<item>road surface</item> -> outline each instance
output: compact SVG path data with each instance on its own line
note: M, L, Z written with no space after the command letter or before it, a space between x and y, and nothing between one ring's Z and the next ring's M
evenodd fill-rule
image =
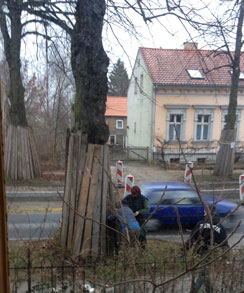
M53 238L55 234L58 230L60 226L61 212L44 212L40 213L25 212L21 213L12 213L8 215L8 230L9 240L34 240L49 239ZM234 216L231 220L231 224L229 221L223 226L227 226L227 233L231 234L237 224L241 220L243 220L240 226L235 234L230 238L229 243L230 245L234 245L244 234L244 208L242 205L236 212ZM157 239L167 241L181 242L181 235L176 227L172 227L168 228L164 228L160 230L148 232L148 239ZM190 229L183 229L184 241L186 240L190 233ZM238 245L238 247L244 247L244 239Z

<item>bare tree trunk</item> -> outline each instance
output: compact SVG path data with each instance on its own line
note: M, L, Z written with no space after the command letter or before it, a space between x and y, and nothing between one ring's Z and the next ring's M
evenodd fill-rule
M75 14L76 22L75 26L71 34L71 63L76 85L76 92L74 108L75 120L75 128L80 129L84 133L88 133L88 142L95 144L105 144L107 141L109 133L108 127L105 122L105 114L107 91L107 69L109 62L108 58L104 50L102 42L102 37L103 19L105 11L105 0L86 0L84 1L77 1Z
M222 131L220 141L219 150L217 154L216 160L216 164L214 172L215 175L224 176L231 176L233 171L234 166L234 162L235 148L231 148L236 138L236 131L235 127L237 102L238 90L240 71L240 63L241 49L243 44L242 39L242 30L244 18L244 0L242 0L240 7L240 13L239 11L237 30L236 36L235 51L234 57L232 61L232 76L230 94L228 110L227 121L226 127Z
M236 129L223 129L222 132L219 144L219 148L217 154L216 163L214 173L214 175L222 176L227 177L232 175L235 153L235 145L236 133Z
M34 139L33 138L33 134L27 123L24 100L24 92L25 90L22 82L21 73L21 66L20 55L22 28L21 19L22 7L21 9L22 1L15 2L17 1L10 0L8 3L9 15L10 24L7 21L2 7L0 7L0 25L4 41L4 49L9 69L9 74L10 80L8 96L10 103L9 113L10 125L7 134L5 147L6 157L9 161L5 161L6 175L16 179L26 179L33 178L40 175L41 172ZM8 23L10 26L8 29Z

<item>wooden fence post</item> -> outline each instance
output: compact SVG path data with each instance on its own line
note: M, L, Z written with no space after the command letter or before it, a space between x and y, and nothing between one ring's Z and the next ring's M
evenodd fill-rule
M1 105L0 108L0 232L0 287L0 292L9 293L10 291L9 278L9 274L8 251L8 240L7 219L6 195L5 184L4 166L3 151L3 146L2 123L2 116ZM1 96L1 87L0 89L0 98Z

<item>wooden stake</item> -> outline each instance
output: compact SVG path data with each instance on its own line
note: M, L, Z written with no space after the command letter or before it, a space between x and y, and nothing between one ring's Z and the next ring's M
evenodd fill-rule
M92 240L91 247L93 254L94 258L98 255L100 246L100 241L99 243L100 237L100 225L97 223L100 222L101 216L101 205L102 187L103 167L101 164L103 160L103 148L101 145L100 150L99 161L100 159L99 166L99 175L96 190L96 195L94 208L93 217L94 220L92 228Z
M2 117L1 106L0 109L0 232L0 287L0 292L5 293L10 293L9 274L8 251L8 240L7 219L7 211L6 200L5 177L4 170L3 147L2 124ZM0 97L1 95L1 87L0 89Z
M74 223L75 211L75 200L77 189L76 191L77 183L77 172L78 164L77 159L79 155L79 139L80 135L74 134L73 133L74 138L74 142L72 152L73 152L72 161L73 159L72 165L71 176L70 195L70 203L69 216L68 235L67 248L70 249L72 248L73 234Z
M73 151L74 137L75 136L71 135L69 141L69 148L67 160L67 170L65 183L64 200L63 204L62 221L61 239L61 243L65 248L67 244L67 241L69 216L69 212L70 208L66 203L69 203L69 199L70 193L69 195L71 183L72 168L73 158Z
M108 171L110 167L109 164L108 155L109 153L108 146L104 145L103 147L104 149L104 153L103 172L103 186L101 204L102 202L101 209L101 223L106 224L106 201L108 193ZM106 230L105 226L101 226L101 252L104 256L106 253Z
M79 213L76 215L75 224L74 235L73 250L73 254L77 255L80 254L81 244L83 239L84 225L84 218L86 214L86 211L88 198L90 182L91 178L92 166L94 151L94 145L90 144L89 143L87 153L85 166L84 171L82 178L82 183L77 212Z
M97 185L99 174L99 162L100 150L101 146L97 145L95 145L94 157L93 161L92 172L92 176L89 190L89 194L87 206L87 210L86 217L92 219L93 217L95 201L97 189ZM89 255L91 247L92 227L92 222L93 221L85 219L84 232L82 249L81 254L82 252L82 257L85 258Z

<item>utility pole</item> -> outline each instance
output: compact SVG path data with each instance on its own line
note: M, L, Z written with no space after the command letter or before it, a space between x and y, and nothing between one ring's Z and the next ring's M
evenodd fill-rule
M10 291L9 278L9 274L8 251L8 241L7 220L7 213L6 196L5 181L4 168L3 145L2 117L2 113L1 104L0 107L0 292L9 293ZM1 83L0 86L0 101L2 101L1 94Z

